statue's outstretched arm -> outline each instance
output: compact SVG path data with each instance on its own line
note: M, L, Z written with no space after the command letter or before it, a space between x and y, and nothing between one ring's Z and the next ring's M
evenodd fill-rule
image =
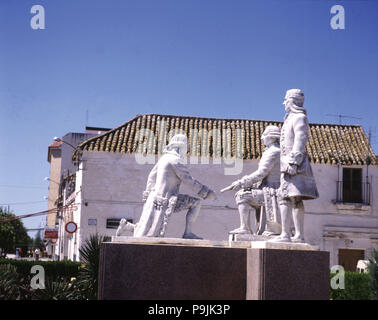
M188 170L186 166L180 163L175 163L177 164L172 164L173 169L175 173L183 183L187 185L196 193L198 193L201 189L203 185L198 181L192 177Z
M188 170L186 166L180 163L175 163L177 164L172 164L172 166L176 174L184 184L188 185L192 190L202 198L205 199L209 197L214 200L216 199L215 193L209 188L205 185L204 185L192 177Z
M254 183L260 182L268 175L273 168L276 162L280 156L280 151L276 152L265 152L262 157L259 163L258 169L251 174L245 176L240 179L235 181L227 187L221 190L221 192L224 192L232 190L236 191L242 188L247 188L252 187Z
M258 168L258 169L251 174L247 175L240 179L240 183L243 188L247 188L252 186L254 184L263 180L270 172L273 168L277 159L275 158L279 157L279 153L278 152L274 153L271 153L265 152L262 157L259 163Z

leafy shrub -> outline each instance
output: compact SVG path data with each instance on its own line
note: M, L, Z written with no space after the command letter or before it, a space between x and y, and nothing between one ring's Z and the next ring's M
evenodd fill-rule
M45 279L45 289L38 289L33 291L33 300L69 300L70 295L73 293L73 287L71 282L66 281L66 279L58 279L57 281L53 281L50 279Z
M101 243L108 240L108 237L101 236L97 234L92 234L89 238L85 240L79 250L80 254L80 258L84 265L79 274L77 281L74 285L76 287L77 299L97 299L98 293L98 273L99 269L100 247Z
M81 262L63 261L34 261L7 259L0 259L0 299L6 299L11 300L15 299L24 300L80 300L97 299L98 277L100 246L101 242L105 241L109 238L93 234L83 244L80 249ZM30 286L32 276L30 270L33 265L40 265L44 267L46 276L45 281L45 289L32 289Z
M0 300L11 299L16 299L18 296L18 274L15 267L10 264L3 264L1 265L0 266Z
M355 272L345 271L345 289L334 289L330 288L330 299L335 300L370 300L370 291L369 274L365 273L359 273ZM330 279L336 275L335 273L330 273Z
M31 261L27 260L5 259L0 259L0 265L7 264L13 265L16 269L18 274L24 277L30 276L30 271L33 265L40 265L44 267L46 277L50 278L53 281L60 278L68 278L77 277L79 273L80 269L81 263L77 262L67 261Z
M71 279L78 275L81 264L68 261L55 262L51 261L35 261L4 259L0 259L0 300L55 300L68 299L75 296L73 282ZM42 265L45 269L45 289L31 289L31 280L34 275L29 273L32 265Z

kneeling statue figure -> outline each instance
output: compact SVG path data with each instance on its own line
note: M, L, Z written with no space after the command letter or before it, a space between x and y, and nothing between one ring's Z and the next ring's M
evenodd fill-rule
M172 213L187 210L186 219L186 225L183 238L192 239L203 239L192 232L192 226L198 215L201 205L201 199L207 199L216 200L217 198L214 192L209 188L192 177L182 160L187 155L187 137L182 134L178 134L171 139L167 147L165 147L163 155L152 169L148 177L146 189L143 194L144 207L139 221L136 225L122 219L118 228L116 235L119 236L125 231L132 231L134 237L164 237L166 230L169 218ZM184 194L180 194L179 190L181 183L188 185L199 198Z

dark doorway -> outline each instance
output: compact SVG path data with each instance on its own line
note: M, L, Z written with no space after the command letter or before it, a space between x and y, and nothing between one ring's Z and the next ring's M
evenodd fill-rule
M338 258L338 264L344 267L345 271L356 271L358 260L364 260L365 258L365 252L364 250L354 249L339 249Z

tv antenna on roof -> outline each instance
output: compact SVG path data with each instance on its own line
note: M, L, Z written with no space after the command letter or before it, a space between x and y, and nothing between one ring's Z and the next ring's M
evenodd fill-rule
M342 123L342 119L344 118L355 119L362 120L362 118L361 117L357 117L351 116L340 114L326 114L326 116L337 117L339 118L339 125L343 124Z
M326 114L326 116L334 117L338 117L339 119L339 125L342 125L342 119L345 118L362 120L362 118L358 117L341 114ZM340 157L342 152L341 149L337 148L337 156L336 154L338 165L338 181L341 181L341 176ZM339 138L340 139L339 135L336 135L337 143L339 146L340 142Z

